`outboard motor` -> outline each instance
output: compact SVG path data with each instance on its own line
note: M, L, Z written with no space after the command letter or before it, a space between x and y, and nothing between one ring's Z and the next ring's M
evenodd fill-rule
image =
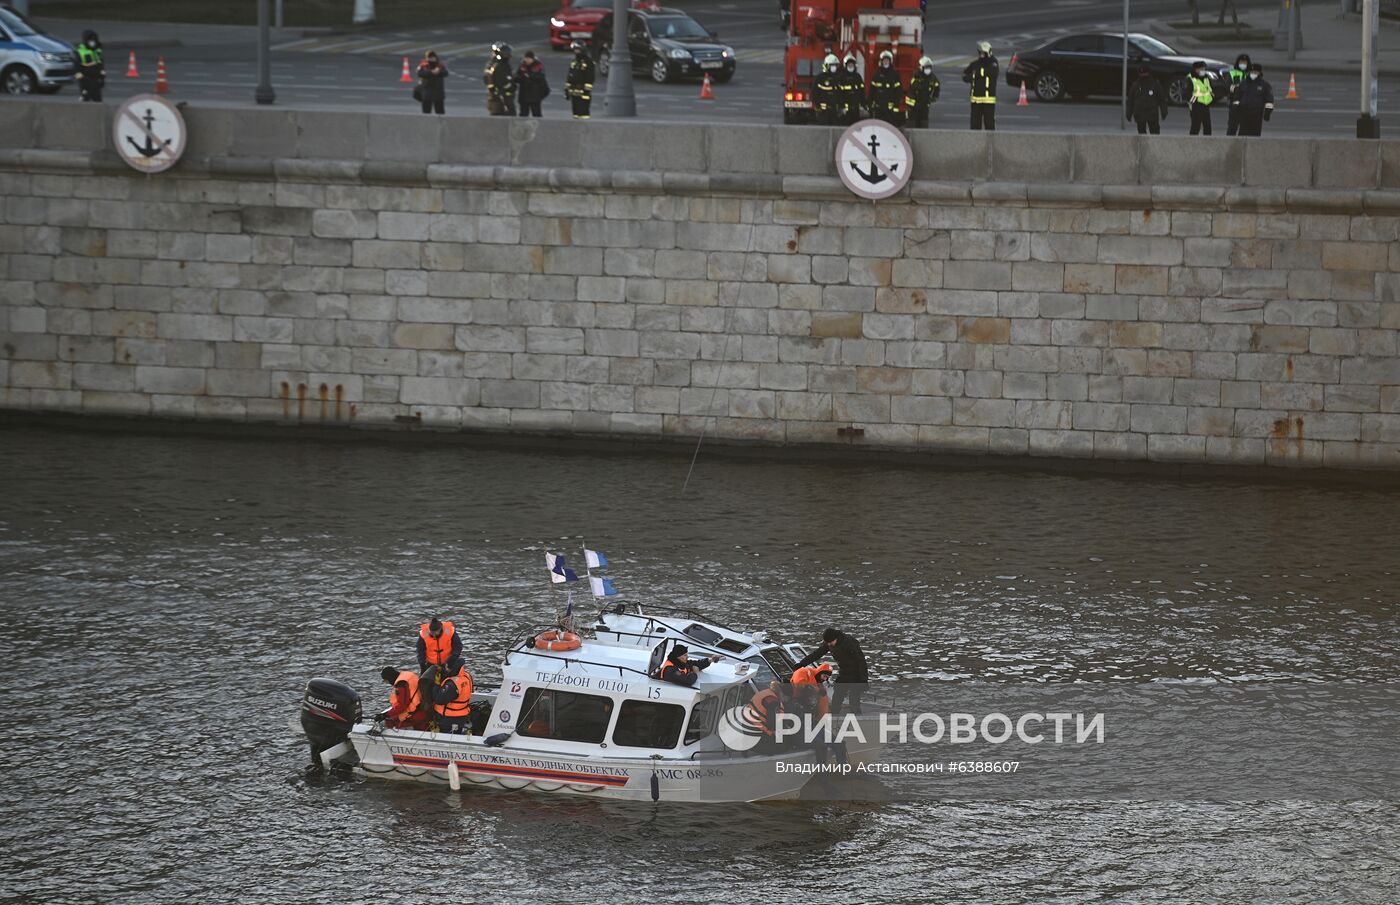
M312 763L317 767L321 766L320 754L344 741L353 727L362 717L361 699L357 692L341 682L324 678L312 678L306 687L301 705L300 722L311 748Z

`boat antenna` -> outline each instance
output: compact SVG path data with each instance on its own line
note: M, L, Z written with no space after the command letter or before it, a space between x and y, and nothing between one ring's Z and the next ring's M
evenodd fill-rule
M729 355L729 343L734 311L742 294L742 288L736 294L733 304L727 307L723 332L724 342L722 354L715 376L711 394L692 455L682 489L682 497L688 488L709 421L716 417L713 412L714 401L722 381L722 374ZM748 226L748 235L744 254L740 264L740 273L741 281L748 264L749 257L753 250L755 227L752 219ZM744 282L737 284L742 287Z

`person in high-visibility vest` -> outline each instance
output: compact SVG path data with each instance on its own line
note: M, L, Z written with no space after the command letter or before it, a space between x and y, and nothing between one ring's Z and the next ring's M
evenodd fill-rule
M972 130L995 130L995 112L997 81L999 69L998 61L991 51L990 42L983 41L978 44L979 56L966 67L963 74L963 81L970 85L971 125Z
M1239 130L1238 107L1235 101L1235 97L1242 83L1246 78L1250 68L1251 59L1247 53L1240 53L1233 68L1221 70L1221 76L1229 81L1227 87L1230 100L1227 121L1227 136L1235 136Z
M1204 134L1209 137L1212 133L1210 111L1210 106L1214 99L1214 92L1211 80L1208 76L1206 62L1197 60L1193 64L1190 80L1192 91L1189 103L1190 113L1190 135Z
M101 43L95 31L89 30L84 32L82 41L77 47L79 67L76 76L79 82L81 99L85 102L101 102L103 89L105 82L105 67L103 61L103 52Z

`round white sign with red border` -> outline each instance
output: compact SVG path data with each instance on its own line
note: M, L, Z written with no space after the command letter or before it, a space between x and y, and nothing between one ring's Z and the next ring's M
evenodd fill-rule
M880 200L894 195L909 183L913 166L913 150L908 140L899 129L880 120L868 119L856 123L847 128L838 140L836 152L836 166L841 180L852 192L865 199Z
M113 126L113 139L118 153L132 168L145 173L157 173L169 169L180 159L186 146L187 129L180 111L173 103L158 95L146 94L133 97L124 102L117 111Z

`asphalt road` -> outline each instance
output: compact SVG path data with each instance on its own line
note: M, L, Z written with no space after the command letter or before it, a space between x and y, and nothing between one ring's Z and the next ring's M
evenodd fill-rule
M285 106L411 111L410 85L399 83L404 56L414 64L426 49L437 49L455 75L448 82L447 115L484 115L486 102L480 76L491 41L508 40L519 54L532 48L542 57L554 92L544 103L545 116L567 116L562 90L569 55L548 50L546 19L534 18L403 31L359 31L286 39L275 45L272 68L278 104ZM715 88L716 100L700 101L698 82L656 85L644 73L635 76L639 117L657 120L781 122L783 36L772 0L715 0L684 6L700 21L735 48L739 67L733 82ZM931 116L933 128L966 129L969 111L959 73L981 39L991 40L1005 66L1013 50L1033 47L1055 35L1090 28L1121 28L1121 5L1115 0L1050 0L1049 4L1022 0L963 0L931 4L924 45L944 83L944 95ZM127 49L120 40L108 42L108 97L118 99L151 89L156 55L165 56L173 98L198 104L249 103L256 83L255 46L246 39L197 44L177 29L154 26L137 51L143 72L139 79L123 78ZM1286 101L1287 75L1270 72L1280 107L1265 132L1272 135L1354 136L1358 88L1355 76L1301 75L1298 100ZM1016 106L1017 92L1002 81L997 125L1005 131L1119 131L1120 117L1116 99ZM1144 19L1183 12L1184 0L1135 0L1134 16ZM1394 109L1400 102L1400 86L1382 83L1380 109ZM1166 132L1186 132L1187 116L1178 108L1164 122ZM161 34L180 35L181 46L160 47ZM74 102L77 92L67 89L55 102Z

